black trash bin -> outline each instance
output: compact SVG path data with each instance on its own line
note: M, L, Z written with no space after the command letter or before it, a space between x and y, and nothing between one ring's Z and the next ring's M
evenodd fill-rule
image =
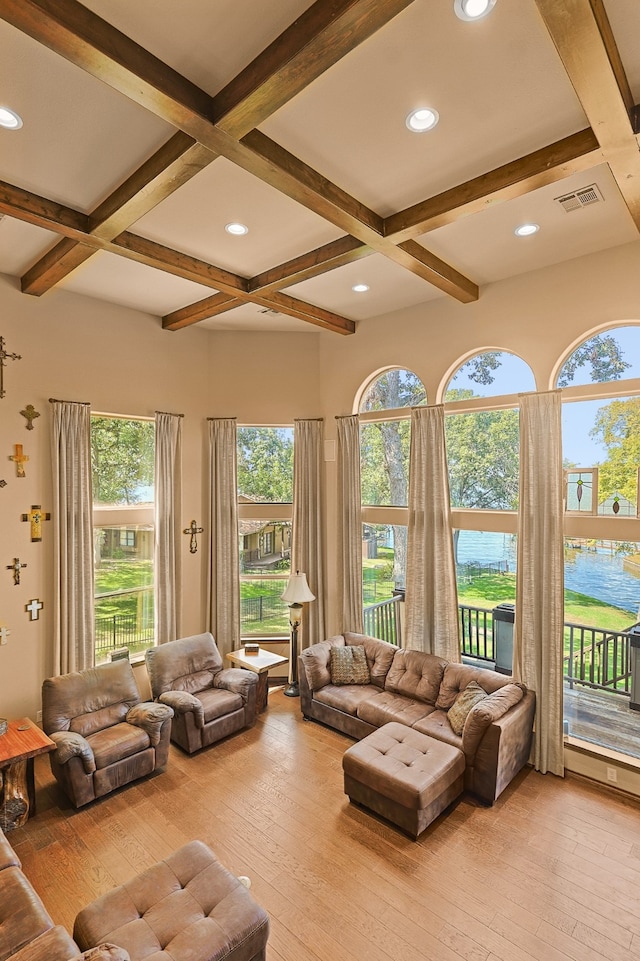
M492 611L493 619L493 630L495 670L504 674L511 675L513 667L513 640L515 613L515 603L503 603L496 606Z
M630 665L631 677L630 708L635 711L640 711L640 622L629 628L627 632L632 636L630 640Z

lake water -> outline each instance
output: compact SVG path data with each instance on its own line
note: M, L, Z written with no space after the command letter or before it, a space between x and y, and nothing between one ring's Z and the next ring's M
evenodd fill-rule
M623 557L602 551L572 551L565 561L565 587L628 611L636 618L640 605L640 578L623 569ZM498 533L461 531L458 544L458 562L483 564L506 562L510 571L516 571L516 540L513 536Z

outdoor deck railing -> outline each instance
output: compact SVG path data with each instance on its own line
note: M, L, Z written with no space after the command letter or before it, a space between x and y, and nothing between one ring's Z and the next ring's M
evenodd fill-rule
M363 625L364 633L370 636L375 637L401 647L402 643L400 608L400 597L393 598L365 607L363 613Z

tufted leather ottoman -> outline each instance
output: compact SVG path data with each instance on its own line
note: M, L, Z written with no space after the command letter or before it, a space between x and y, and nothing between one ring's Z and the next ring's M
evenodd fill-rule
M457 748L396 722L389 722L346 750L343 757L344 789L350 800L364 806L395 824L415 839L451 803L462 793L464 787L465 755Z
M193 841L127 883L102 896L80 912L75 921L74 938L83 951L105 941L113 942L129 952L132 961L264 961L270 923L266 913L254 900L242 883L221 865L208 847L200 841Z

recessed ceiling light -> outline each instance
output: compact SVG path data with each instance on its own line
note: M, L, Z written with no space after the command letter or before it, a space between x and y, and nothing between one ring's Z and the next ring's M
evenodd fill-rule
M0 105L0 126L8 129L17 130L23 126L23 121L19 115L9 108Z
M359 283L352 286L352 291L360 293L366 292L370 289L368 285L363 283Z
M406 126L413 132L424 132L433 129L439 121L439 114L434 108L421 108L413 111L406 116Z
M482 18L490 12L495 4L496 0L454 0L454 10L456 15L461 19L467 21L474 21Z
M515 228L514 232L516 236L520 237L524 237L532 235L538 232L540 228L538 224L532 223L524 223Z
M248 227L242 223L236 222L232 222L225 225L225 230L230 234L236 236L240 236L248 234Z

